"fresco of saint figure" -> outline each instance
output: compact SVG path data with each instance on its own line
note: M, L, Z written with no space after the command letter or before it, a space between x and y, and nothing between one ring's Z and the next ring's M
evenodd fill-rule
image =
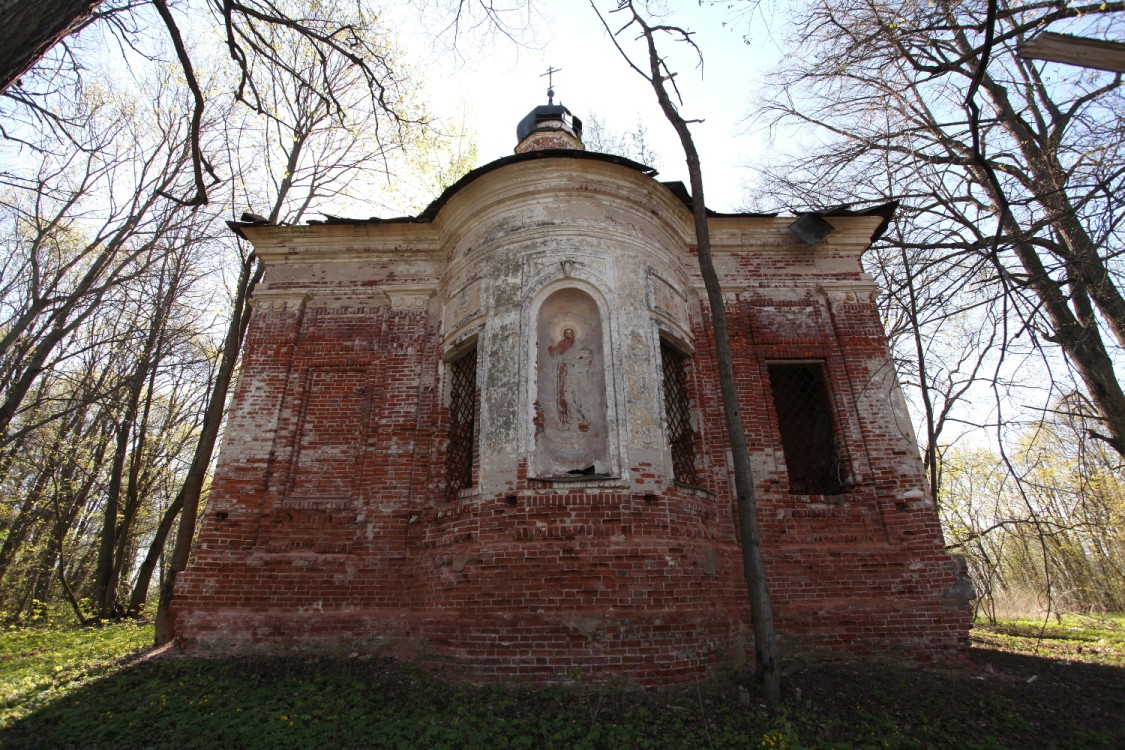
M589 294L577 289L563 289L549 296L539 310L535 400L532 418L536 443L535 473L539 476L573 476L576 472L601 473L608 465L608 434L606 408L606 378L602 341L602 323L597 305Z
M556 414L561 429L577 429L582 432L588 431L591 417L591 393L593 386L591 380L594 364L594 354L591 349L578 343L574 329L569 327L563 330L563 338L556 344L548 347L548 353L554 358L556 383Z

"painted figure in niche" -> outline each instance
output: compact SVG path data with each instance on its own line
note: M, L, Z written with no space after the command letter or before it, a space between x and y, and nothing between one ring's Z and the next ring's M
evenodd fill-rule
M594 355L591 348L576 344L576 334L574 328L568 327L563 330L563 338L556 344L548 347L548 353L555 358L556 392L556 411L560 427L565 430L575 428L582 432L589 431L590 406L590 395L593 388L592 377L594 362Z
M539 310L535 400L532 418L536 438L535 473L539 476L566 476L600 474L608 470L608 428L606 408L606 378L602 340L602 324L598 306L590 295L578 289L569 288L557 291L547 298Z

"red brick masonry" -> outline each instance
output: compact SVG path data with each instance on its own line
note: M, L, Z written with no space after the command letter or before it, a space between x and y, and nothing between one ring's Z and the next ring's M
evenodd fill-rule
M624 479L552 483L528 479L524 467L503 492L483 497L470 489L451 502L444 486L446 414L443 402L439 324L429 308L406 304L363 307L324 301L337 281L310 279L287 299L278 283L256 305L224 447L191 567L179 578L174 603L176 630L189 651L213 653L292 650L344 655L357 651L391 654L464 678L550 680L623 676L645 683L692 679L753 652L707 308L696 307L692 324L696 350L689 375L700 487L680 487L651 465L629 466ZM961 574L944 547L915 447L896 422L884 385L889 359L876 307L870 296L826 293L825 283L860 281L860 271L794 274L778 253L748 253L739 260L738 277L769 280L733 295L729 306L737 377L755 469L764 552L777 625L786 653L900 654L914 659L954 656L966 648L969 619ZM792 360L822 362L848 480L845 493L829 496L790 495L768 378L767 363ZM769 288L805 289L779 299Z

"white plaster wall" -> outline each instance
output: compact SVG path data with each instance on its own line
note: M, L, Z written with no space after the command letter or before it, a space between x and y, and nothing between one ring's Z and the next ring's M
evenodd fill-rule
M456 346L467 331L478 325L478 381L481 393L478 491L485 496L511 490L521 461L536 476L534 410L538 311L544 299L567 286L582 290L597 302L602 320L602 344L606 366L606 404L610 451L609 465L597 471L638 488L632 469L645 464L660 478L643 483L671 482L664 437L658 323L688 342L687 299L693 296L682 264L687 256L683 222L687 211L649 178L621 166L568 160L563 170L544 161L513 165L477 180L442 209L442 223L450 265L441 286L446 309L458 309L443 321L445 346ZM459 311L477 307L479 322Z

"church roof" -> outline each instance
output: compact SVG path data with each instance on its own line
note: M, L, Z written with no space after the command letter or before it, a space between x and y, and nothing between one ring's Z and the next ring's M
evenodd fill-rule
M448 188L416 216L352 218L323 214L324 218L307 220L308 225L351 225L421 223L430 223L453 196L484 175L512 164L551 158L596 161L619 165L653 178L658 174L656 169L624 157L610 154L570 149L544 149L505 156L473 169ZM857 210L845 205L811 211L795 212L796 216L812 215L824 218L854 216L881 216L883 220L871 238L872 243L885 232L898 205L897 200ZM690 210L693 204L691 194L682 181L663 181L660 183ZM770 218L778 216L778 212L746 212L724 213L707 209L707 217L718 218L759 217ZM228 222L229 226L241 236L240 226L262 225L263 221L245 220L240 222Z
M651 177L656 175L657 171L653 168L624 157L608 154L568 149L545 149L506 156L473 169L448 188L418 215L386 218L372 217L365 219L352 219L325 214L325 220L308 220L311 225L335 224L429 223L452 197L470 184L488 173L512 164L548 158L560 158L596 161L621 165Z
M473 169L448 188L418 215L386 218L372 217L365 219L346 218L325 214L322 220L313 219L306 222L311 225L347 225L401 223L427 223L432 221L444 205L457 193L479 178L491 172L512 164L540 159L555 158L596 161L620 165L654 178L658 173L656 169L627 158L611 154L567 149L547 149L506 156ZM690 193L681 181L660 182L690 210L692 204ZM755 213L751 212L721 213L707 209L708 216L716 217L735 216L774 217L776 213Z

